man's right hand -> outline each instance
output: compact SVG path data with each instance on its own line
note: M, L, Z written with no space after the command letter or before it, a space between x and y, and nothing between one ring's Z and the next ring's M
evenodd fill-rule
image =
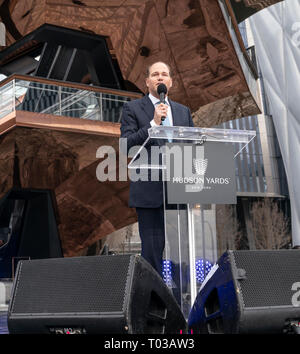
M167 115L168 109L168 105L161 103L155 106L154 116L153 118L156 124L159 125L161 124L162 117L166 117Z

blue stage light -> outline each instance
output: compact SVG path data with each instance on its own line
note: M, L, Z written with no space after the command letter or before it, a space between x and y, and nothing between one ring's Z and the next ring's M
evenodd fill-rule
M171 287L172 283L172 261L170 260L164 260L163 263L163 267L162 271L163 279L166 285L170 287Z
M200 283L202 283L207 275L211 269L213 265L210 261L206 260L205 262L203 259L198 259L200 260L197 260L195 265L196 269L196 281ZM163 264L162 271L163 279L167 286L172 287L172 261L170 260L163 260Z
M197 282L202 283L204 280L207 274L208 274L212 267L212 263L211 263L207 260L200 259L196 261L196 278Z

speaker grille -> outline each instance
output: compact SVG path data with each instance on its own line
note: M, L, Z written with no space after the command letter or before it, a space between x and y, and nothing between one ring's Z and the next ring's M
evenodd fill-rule
M15 292L19 296L15 296L11 305L11 313L25 314L58 313L84 313L107 312L123 311L125 299L128 293L127 288L127 283L129 279L130 261L134 259L129 255L115 257L111 256L101 256L79 257L69 258L67 263L65 259L53 259L41 260L21 261L18 277L15 287ZM34 264L38 261L38 267Z
M245 307L289 306L292 306L291 299L294 292L291 290L292 284L300 280L300 251L296 250L260 250L258 251L233 251L234 260L237 268L245 269L246 273L246 279L240 280L239 283L241 287L242 295Z

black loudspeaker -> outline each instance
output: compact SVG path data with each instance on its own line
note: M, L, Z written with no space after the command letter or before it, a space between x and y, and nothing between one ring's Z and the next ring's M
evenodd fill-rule
M172 294L158 274L144 259L137 255L97 256L19 261L13 285L12 295L8 311L8 325L9 333L37 333L52 333L56 334L73 333L79 334L126 333L136 334L153 333L163 334L168 333L186 333L187 324L181 311Z
M300 287L300 265L300 250L257 250L253 251L229 251L223 254L208 275L201 287L191 310L188 321L188 328L196 333L298 333L300 326L300 292L295 290Z

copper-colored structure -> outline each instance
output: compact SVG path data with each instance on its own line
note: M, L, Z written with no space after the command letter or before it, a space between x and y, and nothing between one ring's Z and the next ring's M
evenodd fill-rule
M259 11L267 7L275 4L283 0L230 0L230 4L232 7L234 11L237 22L239 23Z
M0 53L0 65L6 65L38 44L34 39L9 52L5 50L45 23L106 37L111 55L118 63L123 78L145 93L145 71L147 66L157 60L168 62L172 69L174 85L170 96L175 100L189 106L192 110L194 123L198 126L214 126L229 120L260 113L260 103L250 82L255 83L257 74L244 46L230 1L224 0L221 7L217 0L81 0L49 0L42 2L20 0L0 1L0 16L6 28L6 45ZM111 145L118 151L119 123L113 123L73 118L25 111L16 109L0 120L0 165L1 197L13 187L51 189L55 192L60 220L59 228L65 257L77 255L85 248L114 231L136 221L135 212L127 207L128 182L99 182L96 177L96 168L100 161L96 157L97 148L104 145ZM40 83L72 87L79 89L106 92L102 89L86 85L84 80L80 83L67 83L32 77L32 81L36 80ZM259 10L279 1L256 1L244 0L244 5ZM7 79L6 83L23 77L15 76ZM128 96L132 99L142 96L137 93ZM227 26L229 17L233 26Z
M58 213L58 227L65 257L80 254L83 250L99 239L123 227L136 221L135 211L127 206L129 184L125 181L113 181L99 182L96 177L96 169L102 159L96 157L97 149L102 146L112 146L118 153L119 145L120 124L67 117L18 110L18 104L14 110L0 119L0 126L2 133L0 138L1 162L0 176L1 180L0 194L1 198L12 188L39 189L49 189L54 191L56 198ZM30 78L19 75L15 75L2 82L2 87L14 80L28 80L45 84L55 84L54 80ZM114 91L97 88L89 88L92 93L114 93ZM141 95L127 93L133 100ZM86 89L85 85L71 85L73 87ZM119 175L119 164L117 159L116 170L116 176ZM55 82L67 88L71 84Z
M282 0L233 0L238 3L239 2L244 2L245 6L250 7L251 7L257 10L257 11L274 4Z
M138 86L141 91L145 92L145 69L148 65L157 60L163 60L171 65L175 83L171 93L173 99L189 106L195 115L194 121L198 125L215 125L228 120L258 113L257 99L251 95L222 13L217 0L210 0L192 1L188 0L158 1L135 0L125 1L118 0L110 1L100 1L88 0L80 2L48 0L41 5L26 1L18 1L10 2L9 11L12 24L8 28L8 46L45 23L86 31L109 37L112 45L112 52L117 58L123 77ZM219 105L211 106L215 101L219 101ZM207 123L207 114L211 117ZM238 28L235 35L239 36Z

